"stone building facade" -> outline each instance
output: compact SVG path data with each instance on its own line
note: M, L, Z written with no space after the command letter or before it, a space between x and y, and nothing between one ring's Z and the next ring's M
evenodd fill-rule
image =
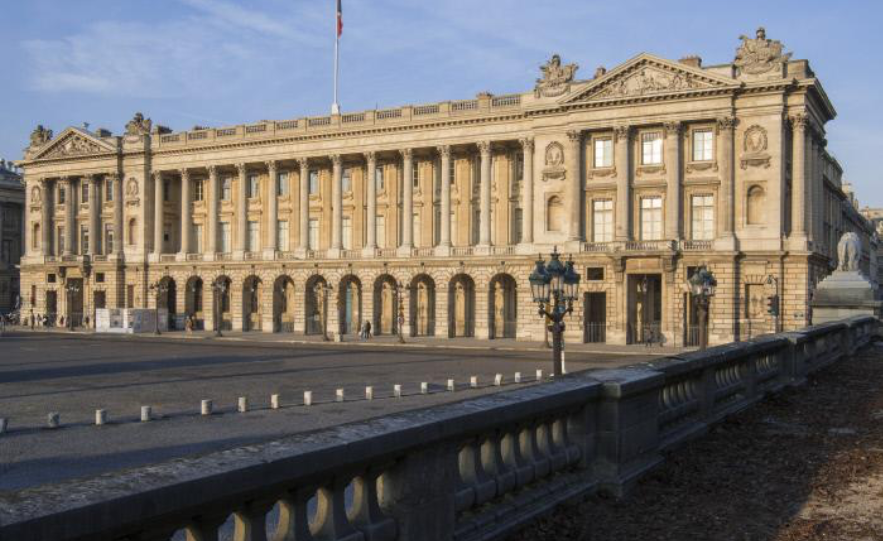
M10 162L0 159L0 315L15 311L19 297L20 287L18 266L23 252L23 245L25 188L22 174L19 169Z
M57 134L38 126L21 163L27 178L28 239L22 279L26 311L88 314L97 307L166 307L173 315L195 315L199 325L212 328L217 306L225 327L266 332L353 334L368 319L378 334L402 333L446 337L542 339L544 332L526 280L538 255L557 249L573 259L584 280L567 331L568 340L627 343L656 338L674 346L691 342L696 320L686 281L697 268L707 265L719 282L709 318L712 344L808 324L811 288L829 272L844 214L840 166L826 150L825 125L836 113L807 60L795 60L761 29L752 37L743 36L733 62L705 67L697 56L672 61L643 53L610 70L598 68L591 79L576 78L577 66L552 56L530 92L352 113L174 132L137 114L120 136L72 127ZM767 315L763 299L776 292L784 299L780 318Z

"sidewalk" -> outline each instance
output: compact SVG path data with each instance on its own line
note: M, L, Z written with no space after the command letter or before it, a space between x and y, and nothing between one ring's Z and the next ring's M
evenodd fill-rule
M400 344L397 336L380 336L364 341L353 335L345 336L343 341L325 341L321 335L307 335L287 333L274 333L231 331L224 331L222 338L215 337L214 331L194 331L190 333L183 331L173 331L165 332L160 335L150 334L98 334L90 330L76 330L72 332L61 328L40 328L32 330L24 327L17 327L6 331L23 332L92 335L96 337L123 337L141 340L203 340L215 342L227 342L269 344L307 344L315 346L381 347L434 348L466 349L496 351L550 351L541 342L506 339L449 338L427 337L405 337L405 344ZM682 348L654 345L650 346L638 345L618 345L599 343L581 343L565 342L565 351L585 353L646 356L651 355L673 355L687 351L691 351L696 348Z

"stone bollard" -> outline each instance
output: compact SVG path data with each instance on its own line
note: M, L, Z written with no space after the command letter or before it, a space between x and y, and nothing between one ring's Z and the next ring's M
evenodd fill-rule
M366 386L365 391L365 399L371 401L369 400L373 400L374 397L373 388L372 386Z
M201 415L206 416L211 415L213 410L213 403L211 399L206 399L201 401Z
M248 401L247 397L239 397L238 400L238 409L239 413L245 413L247 412L249 408Z
M421 382L420 390L421 394L426 395L428 394L428 383L426 382Z
M344 402L345 400L345 393L344 389L337 389L336 392L336 402Z
M514 382L517 383L522 383L521 372L515 372L514 377Z
M395 384L394 387L394 397L396 398L400 398L402 397L402 393L401 386L400 384Z
M502 374L497 374L495 375L494 384L496 386L502 386L503 381L503 377Z
M0 418L0 434L1 434L5 433L8 429L8 419L6 418Z
M141 406L141 422L149 422L152 418L152 406Z
M542 381L543 377L543 370L539 369L537 370L536 371L536 380L538 381Z
M272 394L270 398L271 409L280 409L280 404L279 395L277 394Z
M447 389L449 392L453 392L456 390L456 386L455 381L454 379L448 379L447 382Z
M472 376L470 379L470 387L473 388L478 388L478 377L476 376Z
M107 413L105 409L97 409L95 412L95 425L99 426L107 424Z
M47 417L47 427L52 429L59 428L60 424L60 414L57 412L50 412Z
M310 391L305 391L304 393L304 397L303 401L305 406L311 406L312 404L312 392Z

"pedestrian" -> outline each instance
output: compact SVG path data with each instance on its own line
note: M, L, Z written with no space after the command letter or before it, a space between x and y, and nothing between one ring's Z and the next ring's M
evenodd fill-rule
M371 331L372 329L370 321L366 321L365 324L365 336L366 340L371 338Z

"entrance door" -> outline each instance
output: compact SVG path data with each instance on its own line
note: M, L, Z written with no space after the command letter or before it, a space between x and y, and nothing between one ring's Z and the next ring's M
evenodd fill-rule
M592 292L585 294L584 309L585 307L584 322L584 343L604 343L606 340L606 292Z
M661 276L657 274L629 275L628 301L628 342L632 344L641 343L659 343L664 341L661 331L662 297L661 284Z
M66 286L75 290L69 293L68 302L67 318L69 318L71 327L81 327L83 324L83 309L84 303L83 278L68 278Z
M58 320L58 306L57 291L53 290L46 291L46 303L45 308L46 326L55 326Z

